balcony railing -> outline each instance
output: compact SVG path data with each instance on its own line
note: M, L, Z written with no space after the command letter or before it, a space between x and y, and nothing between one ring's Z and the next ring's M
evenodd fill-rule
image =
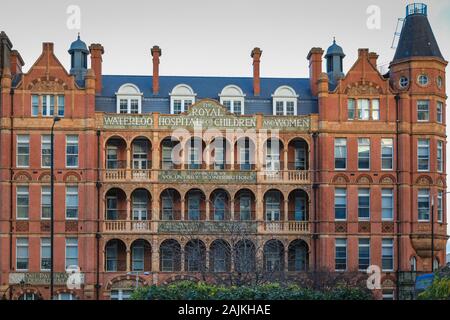
M181 221L177 220L165 221L141 221L135 220L131 221L121 220L109 220L103 222L103 231L113 233L150 233L187 234L212 234L245 235L250 233L277 234L294 234L301 235L310 233L310 223L307 221L285 221L267 222L245 221Z
M132 221L122 220L107 220L102 224L104 225L103 232L120 233L131 233L135 232L139 233L146 232L152 232L152 222L150 221L130 220Z
M279 233L300 234L306 234L310 233L310 223L307 221L277 221L275 222L264 222L262 230L259 232L266 233Z
M289 170L285 171L279 170L281 171L263 171L261 175L263 182L278 182L295 183L299 184L306 183L304 184L310 183L310 171Z

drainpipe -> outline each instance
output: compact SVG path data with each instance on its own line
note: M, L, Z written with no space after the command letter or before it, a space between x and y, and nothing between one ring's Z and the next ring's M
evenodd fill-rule
M318 144L318 133L313 133L314 149L314 155L313 168L314 172L313 177L313 182L314 204L313 227L313 233L314 255L314 261L313 272L316 273L317 271L317 263L318 259L317 258L318 228L317 224L318 214L318 202L319 204L318 194L319 184L317 183L319 179L318 170L319 155Z
M102 133L98 129L96 133L97 137L97 180L96 184L97 196L97 220L96 243L97 248L96 267L96 279L95 290L96 300L100 300L100 241L101 237L100 230L100 210L101 196L100 191L101 187L100 176L100 134Z
M401 238L401 234L400 222L401 224L400 215L400 183L399 179L400 175L399 163L400 165L399 156L399 125L400 121L399 117L400 113L399 106L400 97L398 94L395 96L396 106L396 155L395 153L396 159L396 166L397 184L397 188L396 192L397 198L396 212L397 216L397 224L396 228L397 236L397 270L396 275L397 279L396 284L396 297L398 301L400 297L400 287L399 280L401 269Z
M11 89L10 93L11 107L10 119L11 119L10 150L10 166L11 164L10 171L10 221L9 244L9 249L10 271L14 270L13 261L13 236L14 228L13 221L14 217L13 212L13 191L14 187L13 183L13 179L14 169L13 171L14 163L14 155L13 157L14 149L13 145L14 143L14 128L13 124L14 116L14 89ZM12 290L10 290L10 300L12 300Z

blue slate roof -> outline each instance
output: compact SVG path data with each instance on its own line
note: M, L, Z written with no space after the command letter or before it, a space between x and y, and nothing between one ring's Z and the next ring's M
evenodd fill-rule
M241 88L246 97L246 102L245 113L248 114L259 112L266 114L272 114L272 95L280 86L289 86L293 88L299 96L298 113L303 114L317 113L317 97L312 96L310 86L310 82L308 78L261 78L261 93L258 97L253 95L253 77L220 77L198 76L160 76L160 88L158 96L153 94L152 83L153 76L103 75L103 87L102 92L96 99L97 111L112 112L116 112L116 105L115 101L116 93L122 85L129 83L136 85L143 94L144 98L143 103L143 112L155 112L168 113L170 108L170 93L178 84L185 84L190 86L196 95L197 101L204 98L219 99L219 95L224 88L229 85L235 85Z

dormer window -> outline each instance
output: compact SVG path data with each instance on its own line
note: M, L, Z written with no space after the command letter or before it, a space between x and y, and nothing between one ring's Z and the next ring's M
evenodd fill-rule
M244 115L244 109L245 95L241 89L237 86L233 85L228 85L230 86L225 87L219 95L221 104L226 107L228 111L237 115Z
M117 102L117 113L124 114L138 114L142 112L142 98L143 94L140 91L138 87L133 84L125 84L121 86L116 94Z
M191 105L195 104L195 99L196 95L193 90L190 86L184 84L180 84L175 87L170 94L171 98L171 103L170 110L171 114L180 114L187 111Z
M297 110L297 106L298 96L295 91L295 90L290 87L286 86L281 86L283 87L278 88L272 96L273 98L273 114L279 116L283 115L288 116L296 115L298 114Z

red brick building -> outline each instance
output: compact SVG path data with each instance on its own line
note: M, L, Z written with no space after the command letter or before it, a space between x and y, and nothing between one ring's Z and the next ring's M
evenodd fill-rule
M325 55L327 72L322 72L324 50L314 47L308 55L310 74L309 79L261 78L259 69L263 52L257 47L252 52L253 78L204 77L168 77L159 75L161 48L152 47L153 72L151 76L109 76L102 73L103 47L96 43L88 47L78 38L70 47L71 67L69 73L53 53L53 43L44 43L41 55L26 73L22 71L23 61L4 32L0 36L0 63L1 85L0 108L0 291L6 299L49 299L50 239L50 129L56 116L62 118L55 126L55 277L57 299L126 299L135 285L158 284L184 279L215 281L236 274L246 279L258 275L274 280L285 279L296 281L314 273L357 274L365 281L368 266L380 266L382 288L374 292L379 297L407 297L408 275L445 265L446 226L446 103L445 70L447 63L441 53L428 21L426 5L409 5L396 54L387 74L380 74L377 67L377 54L360 48L358 58L347 73L343 73L344 51L334 42ZM68 290L66 268L79 267L84 278L80 289Z

